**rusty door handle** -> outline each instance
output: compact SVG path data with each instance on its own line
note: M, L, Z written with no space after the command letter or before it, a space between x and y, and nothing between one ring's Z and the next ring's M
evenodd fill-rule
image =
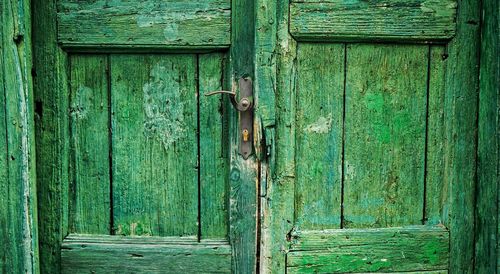
M220 91L215 91L206 93L203 95L208 96L210 96L220 94L228 94L230 98L231 103L238 111L243 112L249 110L252 106L252 98L244 97L242 97L239 101L239 103L236 99L236 93L232 91L218 90Z
M240 78L238 83L239 87L240 98L238 101L236 98L236 92L222 90L205 93L205 96L210 96L218 94L225 94L229 95L231 103L235 109L239 110L239 141L240 139L239 151L245 160L252 154L253 146L253 89L252 82L250 78Z

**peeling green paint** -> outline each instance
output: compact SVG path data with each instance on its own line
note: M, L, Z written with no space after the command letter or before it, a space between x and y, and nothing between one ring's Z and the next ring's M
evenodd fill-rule
M184 136L185 132L184 115L184 103L179 100L181 93L179 79L168 70L166 64L158 63L153 68L150 73L150 79L148 83L144 84L143 89L143 103L145 115L144 129L144 133L147 137L154 138L160 141L166 150L175 142Z

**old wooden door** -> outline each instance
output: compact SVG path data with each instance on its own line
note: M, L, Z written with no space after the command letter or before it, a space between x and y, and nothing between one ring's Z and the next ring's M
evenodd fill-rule
M475 134L477 102L477 51L479 12L477 1L454 1L401 0L389 1L285 0L259 4L257 43L261 45L262 57L255 76L261 83L259 95L267 88L276 95L276 127L270 125L263 130L275 145L268 162L271 172L264 175L262 206L263 213L261 263L261 270L280 273L347 273L383 272L430 273L472 273L474 252L474 219Z
M239 141L238 112L232 109L227 98L222 96L204 97L203 93L238 87L234 84L242 77L252 77L251 54L239 55L251 46L252 33L241 27L252 14L245 1L214 0L178 1L131 0L115 1L89 1L58 0L54 1L33 1L34 53L34 67L36 103L40 228L40 259L42 273L212 273L219 272L250 273L255 271L256 245L256 172L255 157L244 160L238 152Z

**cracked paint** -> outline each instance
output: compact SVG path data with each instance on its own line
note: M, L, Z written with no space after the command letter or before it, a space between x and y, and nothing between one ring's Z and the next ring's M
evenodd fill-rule
M150 72L150 78L148 83L144 84L143 89L143 105L145 114L144 131L145 135L149 138L153 138L161 142L167 151L171 145L180 139L185 135L184 113L184 103L180 101L181 95L180 86L178 76L162 64L156 64Z
M311 132L313 133L324 134L330 132L332 125L333 119L331 114L326 117L321 116L313 123L309 125L303 129L307 132Z

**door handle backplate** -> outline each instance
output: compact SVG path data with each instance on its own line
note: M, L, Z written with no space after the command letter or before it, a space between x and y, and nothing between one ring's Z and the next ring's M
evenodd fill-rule
M238 110L239 116L239 134L238 132L239 140L239 152L246 161L253 152L253 119L254 115L253 110L254 105L253 98L253 89L252 80L249 78L240 78L238 82L239 88L239 100L236 99L236 93L232 91L227 91L223 90L206 93L205 96L209 96L219 94L225 94L229 95L231 103L236 110Z

